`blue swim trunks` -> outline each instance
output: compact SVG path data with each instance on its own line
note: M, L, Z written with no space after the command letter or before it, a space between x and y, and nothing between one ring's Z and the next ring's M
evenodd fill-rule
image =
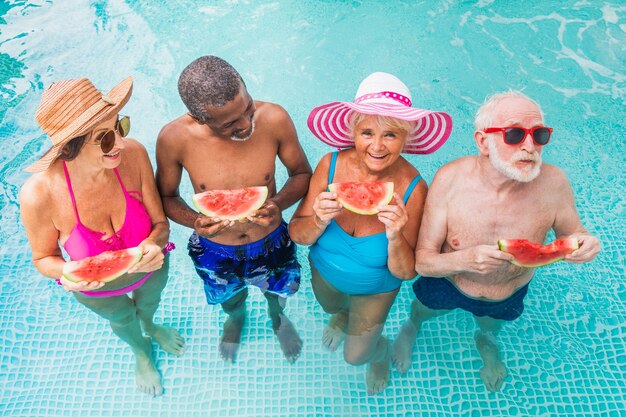
M300 282L300 266L296 257L296 247L289 237L286 223L284 221L276 229L261 240L244 245L233 246L218 244L200 236L195 232L191 235L188 245L189 254L193 261L197 272L204 283L204 289L208 304L220 304L226 301L249 285L259 287L263 292L267 291L285 297L292 295L298 291Z
M524 309L523 299L527 294L529 283L519 288L509 297L505 299L492 301L484 299L473 298L460 291L453 282L446 278L420 277L413 284L413 290L418 300L427 307L432 309L439 310L443 309L450 310L460 308L477 316L487 316L496 319L511 321L517 319L522 313Z

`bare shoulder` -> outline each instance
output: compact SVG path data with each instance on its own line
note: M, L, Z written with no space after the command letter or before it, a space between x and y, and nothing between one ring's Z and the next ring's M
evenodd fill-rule
M20 190L20 206L23 208L32 208L45 207L52 202L51 197L50 172L46 171L34 174L26 180Z
M140 156L147 156L147 151L144 145L140 142L135 139L131 138L125 138L124 149L125 153L128 154Z
M570 183L562 169L554 165L543 163L541 166L541 172L540 176L541 184L544 188L552 190L554 193L569 192L570 188Z
M123 164L126 165L132 164L134 165L139 164L143 165L149 162L149 158L148 153L144 145L138 141L134 139L130 138L126 138L125 143L124 151Z
M288 120L290 121L291 119L287 111L280 105L275 103L259 101L255 101L258 116L262 116L264 120L270 123L282 123Z
M568 180L563 170L557 166L545 163L544 162L541 166L542 177L547 180L552 181L558 184L568 183Z
M195 124L189 115L185 114L173 120L165 125L160 131L157 137L157 146L165 146L169 148L175 147L184 141L184 139L188 137L191 131L192 122Z
M439 168L435 175L433 182L433 186L440 184L448 186L455 182L455 180L459 180L467 177L477 164L477 158L473 156L467 156L455 160L446 164Z
M419 170L412 164L403 157L402 156L399 160L400 164L400 172L402 176L407 178L411 182L416 176L420 174Z
M288 139L297 137L295 131L295 127L291 118L287 111L281 106L277 104L268 102L255 102L257 106L257 126L270 131L279 139Z
M333 152L325 154L318 163L316 168L315 171L328 172L330 165L330 163Z

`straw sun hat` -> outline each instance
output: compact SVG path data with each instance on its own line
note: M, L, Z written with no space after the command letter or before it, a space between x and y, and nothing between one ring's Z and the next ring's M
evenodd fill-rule
M86 134L101 121L120 110L129 100L132 90L132 77L127 77L110 90L108 94L104 95L86 78L71 79L55 82L45 90L35 116L37 122L52 141L53 145L39 160L24 170L28 172L37 172L46 170L59 155L62 148L72 139Z
M307 121L308 127L315 136L323 142L337 148L354 147L354 139L349 129L349 122L354 112L370 115L379 115L392 117L403 120L416 122L415 128L408 134L407 139L403 152L414 154L426 154L434 152L445 143L451 133L452 125L452 118L445 112L425 110L413 107L410 92L405 84L396 77L390 74L381 72L375 72L364 79L359 86L354 102L333 102L316 107L311 112Z

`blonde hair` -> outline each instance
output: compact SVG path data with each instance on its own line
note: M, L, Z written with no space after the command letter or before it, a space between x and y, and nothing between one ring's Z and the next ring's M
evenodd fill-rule
M474 123L477 130L483 130L492 126L496 108L505 100L511 98L521 98L526 100L535 105L541 115L542 121L544 117L543 113L538 103L520 91L514 90L510 90L505 92L496 93L486 98L484 102L477 111L475 116Z
M412 121L408 121L399 119L393 117L380 115L370 115L374 117L376 123L380 128L385 129L391 128L396 129L402 130L408 134L415 128L416 123ZM351 136L354 136L354 129L356 125L363 121L365 117L370 116L362 113L354 112L350 119L349 128Z

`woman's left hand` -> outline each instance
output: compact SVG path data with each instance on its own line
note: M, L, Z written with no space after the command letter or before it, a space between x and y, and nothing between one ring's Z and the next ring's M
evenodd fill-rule
M149 272L160 269L162 267L164 260L164 255L160 246L150 239L144 239L138 246L143 255L140 261L132 268L127 273L144 272Z
M387 205L379 207L378 219L385 225L386 231L387 240L393 240L400 236L402 230L408 221L408 216L405 205L399 195L394 192L395 205Z

